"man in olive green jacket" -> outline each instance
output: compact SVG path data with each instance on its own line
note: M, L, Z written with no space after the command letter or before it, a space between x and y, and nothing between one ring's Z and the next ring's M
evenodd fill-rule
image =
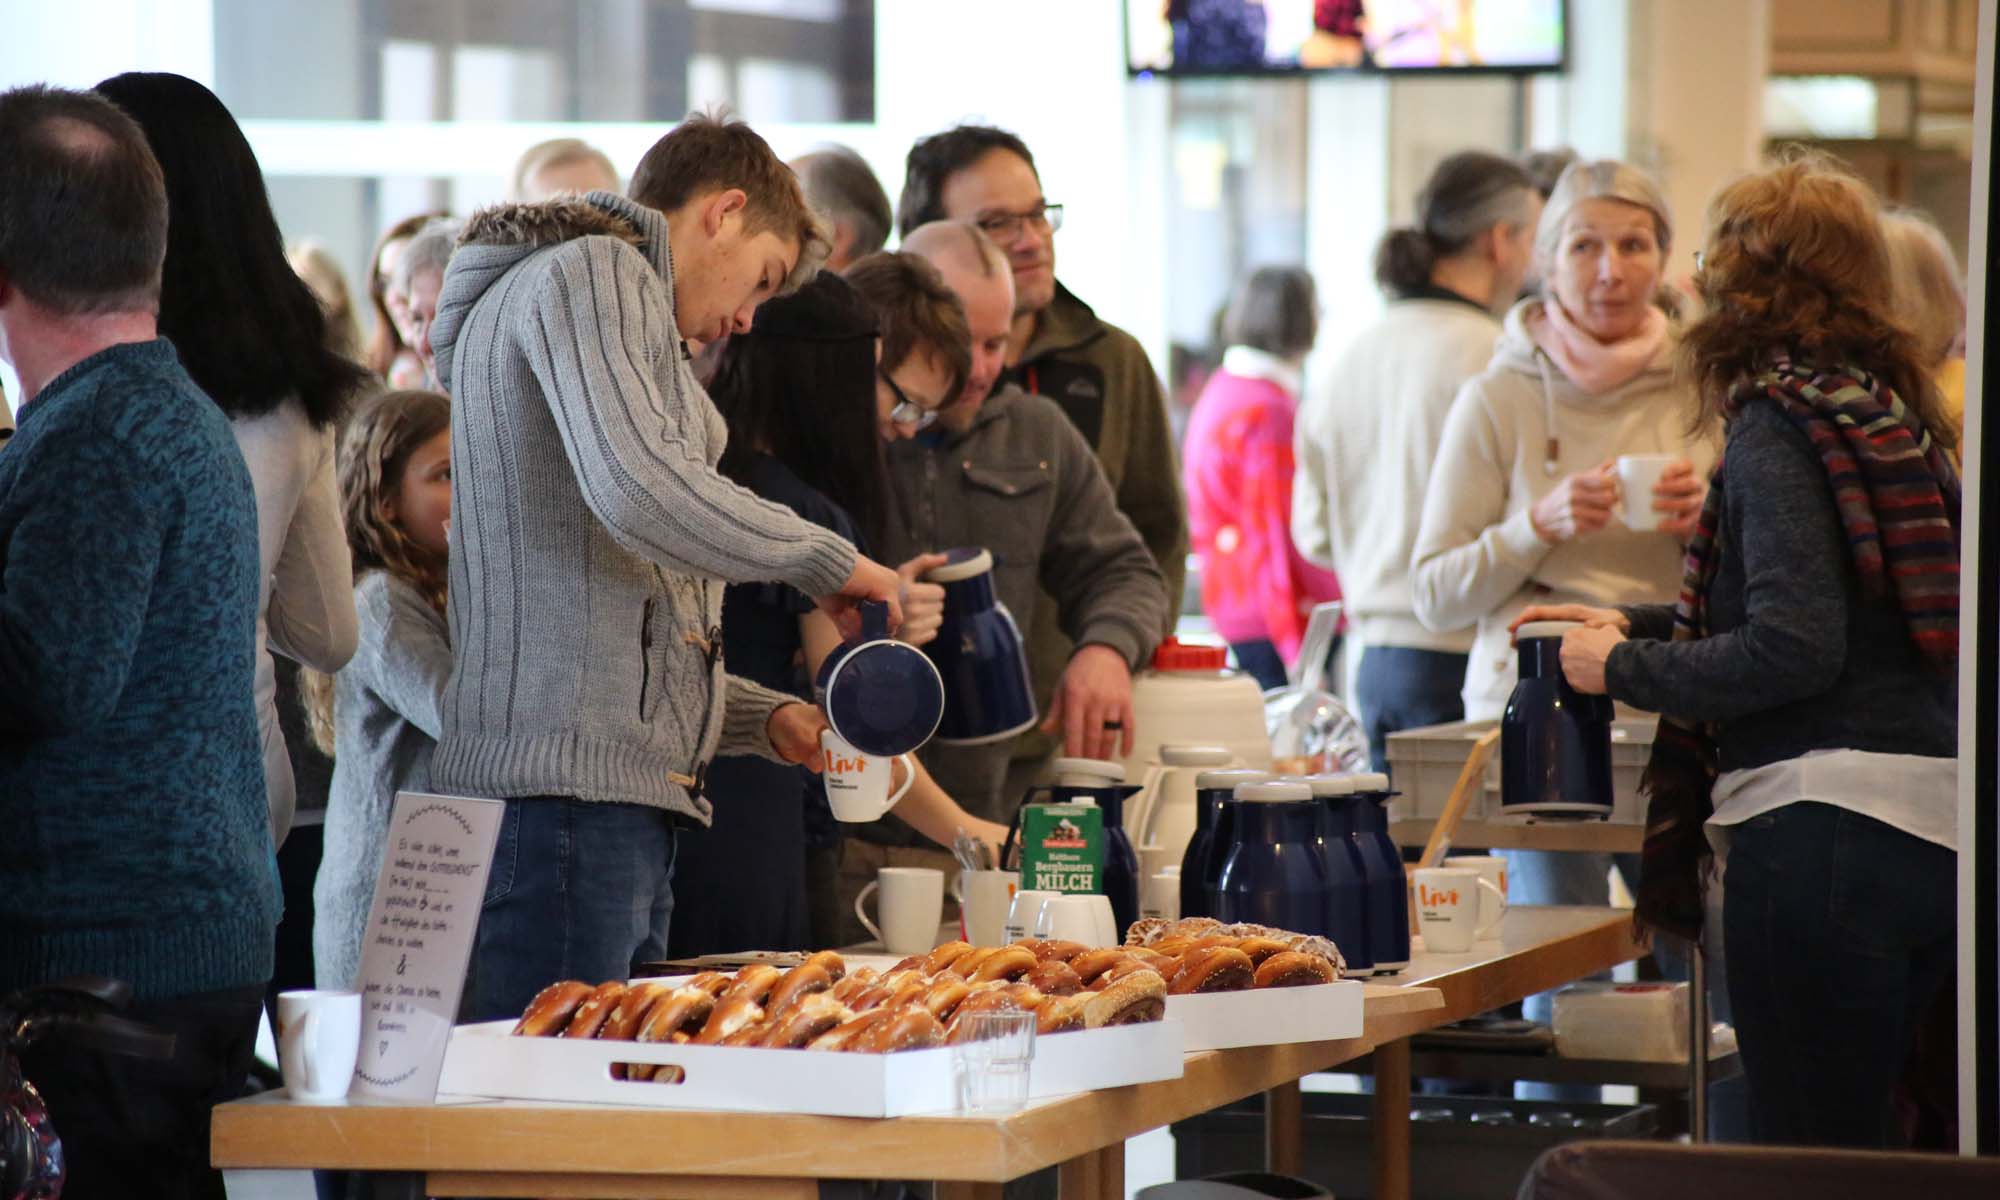
M1121 510L1136 529L1165 579L1171 601L1162 635L1170 632L1179 605L1189 544L1187 522L1163 389L1141 346L1130 334L1104 321L1056 280L1053 235L1061 222L1062 206L1047 203L1029 148L1014 134L986 126L962 125L919 141L909 152L897 219L903 237L930 220L951 219L973 222L1006 253L1015 283L1015 309L1001 382L1053 400L1092 448ZM1028 654L1039 701L1045 712L1072 650L1055 601L1044 591L1028 621ZM1017 784L1031 778L1058 747L1058 738L1032 731L1016 744L1011 775ZM1121 739L1120 753L1129 752L1130 743Z

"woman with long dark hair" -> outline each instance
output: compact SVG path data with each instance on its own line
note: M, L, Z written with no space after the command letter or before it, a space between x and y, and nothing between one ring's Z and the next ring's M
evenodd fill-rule
M1648 926L1685 939L1704 938L1705 891L1718 881L1730 999L1742 1049L1753 1141L1878 1147L1891 1143L1890 1100L1916 1021L1937 992L1954 955L1960 483L1949 452L1955 443L1915 336L1892 315L1889 259L1871 190L1828 160L1804 157L1728 185L1710 204L1708 239L1694 277L1707 314L1684 334L1682 357L1699 395L1699 423L1720 420L1727 438L1693 534L1677 605L1530 607L1518 620L1581 619L1562 644L1562 669L1574 687L1664 714L1642 786L1651 797L1637 917Z
M730 431L719 469L735 481L866 548L879 538L891 496L881 450L885 438L914 434L958 387L970 352L962 311L941 287L882 310L839 276L825 271L795 294L762 304L751 331L730 338L709 390ZM676 956L746 948L795 949L830 944L838 927L834 883L841 840L814 775L760 758L717 757L707 775L714 820L707 830L683 830L676 863L676 902L668 944ZM725 659L733 672L775 689L809 696L811 678L840 635L808 597L780 584L741 584L725 591L722 627ZM895 813L933 839L948 844L956 827L997 842L1005 829L966 814L920 770ZM906 582L902 637L915 642L935 634L941 614L941 588ZM938 560L919 559L904 568L905 581Z
M270 825L287 916L279 928L271 991L311 985L311 885L321 853L323 808L301 820L301 836L286 841L294 823L295 784L277 710L277 682L272 650L316 671L334 673L352 657L358 640L353 585L335 480L335 429L349 400L369 380L366 371L328 346L326 314L316 297L290 266L255 155L230 113L206 87L179 75L129 73L106 80L95 89L128 113L142 128L164 174L170 215L158 321L160 335L171 340L190 376L228 416L249 469L257 500L260 597L255 642L255 685Z

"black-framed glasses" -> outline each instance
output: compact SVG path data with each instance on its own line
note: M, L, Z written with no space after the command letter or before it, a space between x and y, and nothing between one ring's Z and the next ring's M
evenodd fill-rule
M974 223L992 239L1003 244L1017 240L1025 227L1032 227L1039 233L1052 234L1062 227L1064 207L1061 203L1054 204L1042 203L1023 213L1002 213L980 218Z
M935 409L927 408L912 400L890 375L887 371L878 369L878 376L889 389L895 401L888 417L893 424L912 426L918 430L925 429L935 421L938 415Z

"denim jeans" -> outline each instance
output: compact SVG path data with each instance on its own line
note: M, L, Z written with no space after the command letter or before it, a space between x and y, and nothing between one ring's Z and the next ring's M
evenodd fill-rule
M1956 854L1856 812L1800 801L1733 827L1726 864L1724 911L1730 992L1750 1095L1751 1132L1756 1142L1876 1148L1892 1145L1891 1093L1904 1065L1916 1022L1946 977L1955 948Z
M677 835L668 812L654 807L554 798L507 799L476 938L465 1018L476 1022L518 1016L541 989L564 978L595 982L628 977L635 962L664 957L673 901L671 882Z
M1355 690L1375 772L1389 771L1385 738L1392 732L1464 720L1463 692L1468 655L1404 647L1369 646L1364 649L1356 674Z
M1235 655L1237 666L1255 680L1260 688L1266 691L1287 686L1288 680L1286 663L1271 640L1260 639L1252 641L1230 643L1230 649Z

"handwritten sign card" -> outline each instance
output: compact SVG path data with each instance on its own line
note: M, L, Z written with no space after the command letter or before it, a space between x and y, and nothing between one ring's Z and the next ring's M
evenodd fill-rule
M432 1101L459 1004L505 802L402 792L393 803L383 861L366 930L361 970L362 1038L352 1095Z

